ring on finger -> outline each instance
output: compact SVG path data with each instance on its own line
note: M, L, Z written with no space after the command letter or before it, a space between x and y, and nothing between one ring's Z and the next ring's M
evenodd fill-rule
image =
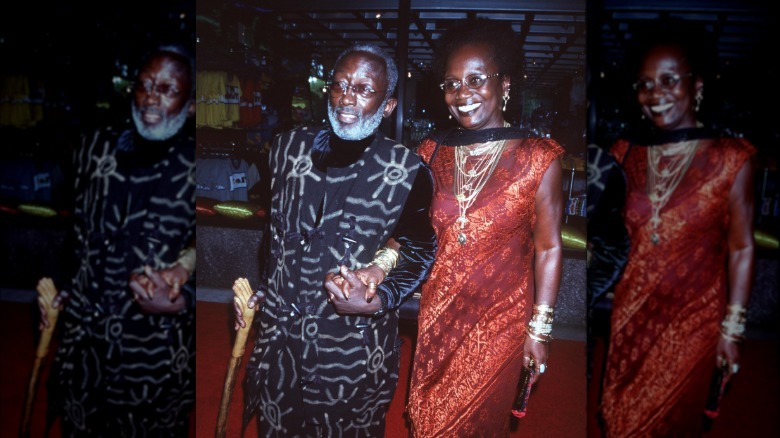
M733 363L731 368L731 372L732 374L736 374L739 370L739 364L737 363Z
M546 364L540 364L539 369L539 373L542 374L546 371Z
M376 289L377 286L375 282L371 281L373 282L369 282L367 286L369 290L370 289Z

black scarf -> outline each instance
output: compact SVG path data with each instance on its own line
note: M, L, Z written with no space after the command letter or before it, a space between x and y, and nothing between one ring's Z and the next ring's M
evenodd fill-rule
M668 130L652 129L645 132L628 134L627 139L633 144L648 146L656 146L671 143L681 142L691 140L714 138L721 137L716 131L709 128L698 127L694 128L686 128L674 130Z
M468 130L458 127L446 131L434 133L431 138L437 143L427 165L432 165L439 147L443 144L447 146L462 146L471 144L484 143L492 141L515 139L542 138L539 133L531 129L516 127L510 127L490 128L479 130Z

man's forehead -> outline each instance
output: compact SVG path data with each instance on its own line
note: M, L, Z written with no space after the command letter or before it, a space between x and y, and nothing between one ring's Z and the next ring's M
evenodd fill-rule
M167 65L171 65L177 70L179 70L185 73L188 69L188 62L181 56L171 52L160 52L150 56L142 66L142 70L156 70L164 68Z
M370 70L375 73L382 76L386 75L386 71L384 59L378 55L370 52L362 51L354 51L344 55L335 66L334 71L343 71L348 60L359 64L362 63L370 64Z

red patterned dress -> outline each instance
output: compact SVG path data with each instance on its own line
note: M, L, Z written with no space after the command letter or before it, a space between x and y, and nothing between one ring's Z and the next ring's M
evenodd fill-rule
M458 241L460 226L456 221L460 213L453 193L454 147L441 146L432 164L435 183L434 197L431 209L432 221L439 243L439 249L429 280L423 285L418 322L419 327L408 410L417 437L470 436L509 436L510 412L521 370L525 329L534 297L533 261L534 251L535 195L550 164L564 152L561 146L549 139L509 140L494 172L468 211L467 244L461 245ZM420 147L420 154L428 161L436 143L427 139Z
M647 148L634 145L623 161L630 144L620 140L611 151L624 166L628 180L628 192L624 214L631 242L631 250L624 274L616 287L611 320L611 332L602 403L602 409L608 437L665 436L699 436L705 402L714 366L720 323L724 315L728 291L727 266L728 249L726 237L729 221L729 192L738 172L756 149L743 139L702 140L690 167L660 214L659 244L652 244L651 206L646 193Z

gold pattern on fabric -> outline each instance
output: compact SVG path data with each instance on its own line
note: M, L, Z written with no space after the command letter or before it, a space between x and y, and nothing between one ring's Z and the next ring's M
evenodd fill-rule
M423 287L418 320L418 336L408 410L416 437L464 436L508 436L510 412L522 366L522 353L525 331L534 295L532 233L535 221L535 195L550 164L564 152L561 146L549 139L509 140L495 170L468 212L468 244L459 244L458 204L453 192L454 147L441 146L432 164L435 186L431 214L440 247L430 277ZM436 144L429 138L420 146L420 153L427 162Z
M686 174L660 213L661 222L657 230L660 240L657 245L652 242L651 205L646 192L647 156L646 147L634 145L626 157L630 145L623 140L615 144L611 152L624 166L629 183L624 216L631 242L628 264L615 290L611 320L611 332L601 408L606 422L607 437L656 436L698 436L707 392L715 361L715 352L727 297L727 265L728 249L726 239L729 221L729 192L738 172L756 149L743 139L702 140Z

